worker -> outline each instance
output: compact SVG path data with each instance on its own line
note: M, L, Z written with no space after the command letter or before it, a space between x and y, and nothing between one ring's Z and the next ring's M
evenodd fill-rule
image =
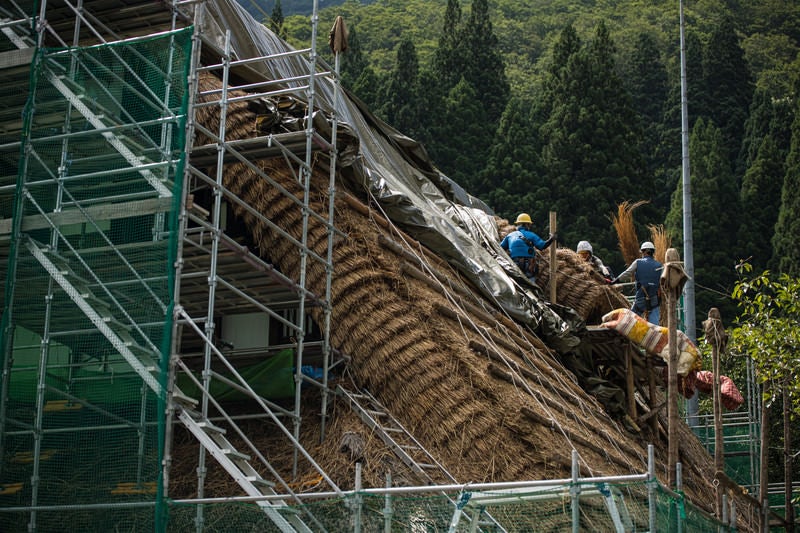
M613 285L621 280L633 276L636 284L636 292L631 310L651 323L658 325L660 317L659 306L659 297L658 293L660 276L663 268L662 264L654 258L655 247L652 242L647 241L642 243L640 249L642 257L633 261L627 269L611 281Z
M577 254L581 257L582 260L590 264L595 271L602 276L608 283L613 279L612 271L605 265L601 259L593 254L593 249L591 245L588 241L583 240L578 243L576 250Z
M536 263L536 250L543 250L549 247L556 238L556 235L550 235L548 239L544 240L538 235L531 230L532 224L531 217L526 213L520 213L515 222L517 229L504 237L500 245L510 256L512 260L523 272L531 283L535 283L535 279L538 272L538 267Z

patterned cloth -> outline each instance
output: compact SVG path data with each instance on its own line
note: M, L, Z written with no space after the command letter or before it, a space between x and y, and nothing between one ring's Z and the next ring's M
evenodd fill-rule
M692 370L679 384L681 391L685 397L690 398L693 396L695 389L701 393L709 394L713 394L713 388L714 376L711 371L701 370L696 371ZM735 410L744 403L744 399L740 392L731 378L724 375L720 375L720 398L723 405L727 410Z
M667 328L650 323L629 309L616 309L603 316L601 326L614 330L645 349L648 353L658 356L668 363L669 359L668 336ZM677 335L678 358L677 375L686 376L693 368L698 360L698 349L684 333L678 330Z

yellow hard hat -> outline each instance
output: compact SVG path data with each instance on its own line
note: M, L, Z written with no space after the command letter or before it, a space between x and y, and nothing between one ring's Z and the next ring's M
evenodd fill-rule
M532 220L528 213L520 213L515 222L515 224L520 224L524 223L528 224L532 224Z

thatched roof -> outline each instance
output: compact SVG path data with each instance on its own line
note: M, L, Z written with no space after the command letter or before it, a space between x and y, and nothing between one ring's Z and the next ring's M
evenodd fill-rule
M334 243L331 344L351 359L336 379L350 389L367 388L459 482L481 482L570 477L570 450L580 451L582 475L600 476L643 472L647 468L646 445L651 441L656 447L659 478L666 480L666 441L661 433L630 434L604 410L601 404L578 386L575 376L561 364L559 356L529 329L507 318L449 265L392 224L361 192L339 189L335 199L335 224L345 235ZM323 442L319 443L318 400L309 397L305 406L302 441L308 451L341 488L352 488L355 468L350 455L339 450L344 436L358 434L363 445L364 486L383 486L385 472L391 468L396 483L421 484L338 398L333 404ZM575 310L588 324L598 324L602 314L627 304L622 296L590 270L571 250L558 249L557 302ZM225 186L281 227L300 235L302 212L289 199L242 164L230 164L225 169ZM685 493L697 504L710 511L714 463L688 428L682 424L679 430ZM244 209L235 209L248 228L263 257L285 273L298 272L300 260L292 245ZM279 465L282 454L290 458L291 447L279 444L270 427L261 421L248 424L255 440L260 431L266 454ZM228 108L228 135L249 135L255 118L244 103L231 103ZM315 168L309 201L313 211L327 212L328 169ZM300 183L286 171L284 160L257 163L275 180L298 197L304 196ZM327 235L325 227L312 218L309 222L309 247L322 256L326 255ZM323 295L325 275L322 267L310 261L306 285ZM210 131L218 131L218 109L206 106L198 118ZM212 466L207 495L224 495L213 483L223 483L224 473ZM313 484L318 475L301 460L299 478ZM539 280L548 295L548 271L546 260ZM175 448L177 453L191 453L194 445L188 440ZM215 78L204 77L203 84L217 85ZM319 309L310 309L316 320L322 320ZM180 490L180 482L173 482L173 490ZM740 513L747 506L739 501ZM193 472L184 472L194 482ZM191 481L183 487L191 492Z

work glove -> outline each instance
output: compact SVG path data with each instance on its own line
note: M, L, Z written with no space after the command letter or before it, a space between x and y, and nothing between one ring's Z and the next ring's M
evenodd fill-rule
M555 233L550 235L550 236L545 242L543 249L547 249L557 238L557 233Z

